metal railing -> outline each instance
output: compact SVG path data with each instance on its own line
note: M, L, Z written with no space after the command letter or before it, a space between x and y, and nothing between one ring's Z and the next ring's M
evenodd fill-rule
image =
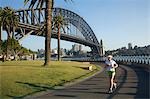
M113 59L116 61L123 62L127 62L141 64L145 64L150 65L150 55L146 56L115 56Z
M150 65L150 55L146 55L148 56L114 56L113 59L118 62L125 62L130 63L143 64ZM77 61L95 61L96 62L101 61L105 61L106 59L106 57L97 58L85 57L83 58L64 58L61 60L68 61L72 61L70 60Z

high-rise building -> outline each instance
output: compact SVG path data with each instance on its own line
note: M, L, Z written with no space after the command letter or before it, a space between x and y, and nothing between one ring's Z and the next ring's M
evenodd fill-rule
M44 54L45 52L45 50L43 49L38 49L38 54Z
M82 51L82 45L79 45L79 51Z
M52 54L58 54L56 47L55 49L52 49Z
M78 44L74 44L73 46L72 44L72 50L76 52L79 51L79 45Z
M60 52L61 56L65 56L66 54L64 49L62 48L61 47Z
M128 49L132 49L132 43L128 43Z

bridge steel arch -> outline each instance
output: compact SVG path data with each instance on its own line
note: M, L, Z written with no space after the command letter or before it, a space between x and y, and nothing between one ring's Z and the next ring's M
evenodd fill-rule
M100 56L100 45L93 31L86 21L81 17L77 14L69 10L61 8L54 8L53 11L53 16L55 16L59 13L61 12L61 15L64 17L65 21L66 21L76 27L82 34L84 38L82 38L66 34L67 33L61 33L61 39L64 40L79 43L90 47L93 53L98 53ZM15 35L16 39L19 40L27 36L28 35L34 35L41 36L45 36L45 33L41 31L44 29L45 17L45 8L41 8L43 9L25 9L17 10L16 13L19 17L19 25L16 31L17 33ZM52 33L52 38L57 38L57 34L54 30Z

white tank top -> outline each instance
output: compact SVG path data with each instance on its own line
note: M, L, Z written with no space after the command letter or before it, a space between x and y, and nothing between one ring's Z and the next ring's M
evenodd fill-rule
M107 60L106 59L105 64L110 66L107 66L106 70L109 71L115 71L115 68L114 67L116 63L114 60L109 60L111 61Z

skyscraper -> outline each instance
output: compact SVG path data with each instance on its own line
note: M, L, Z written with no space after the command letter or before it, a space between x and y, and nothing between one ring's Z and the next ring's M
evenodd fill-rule
M79 45L79 51L82 51L82 45Z
M128 43L128 49L132 49L132 43Z
M74 44L73 46L72 44L72 50L76 52L79 51L79 45L78 44Z

